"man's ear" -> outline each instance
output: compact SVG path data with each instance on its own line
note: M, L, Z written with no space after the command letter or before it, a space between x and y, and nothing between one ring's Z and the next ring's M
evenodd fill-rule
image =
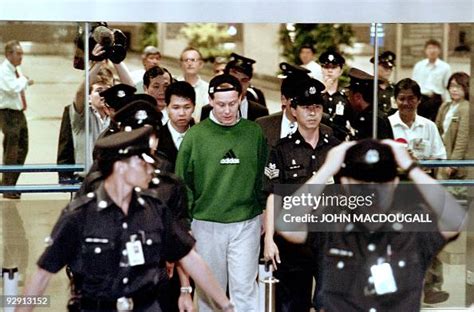
M290 107L291 113L294 118L297 119L296 114L296 108L295 108L291 106Z

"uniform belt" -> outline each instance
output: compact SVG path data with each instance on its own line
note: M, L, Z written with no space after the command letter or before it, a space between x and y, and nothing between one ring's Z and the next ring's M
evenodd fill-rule
M117 310L117 300L105 299L90 298L86 297L82 297L80 301L81 303L81 309L90 310ZM133 304L134 308L146 306L156 300L157 300L155 295L149 292L148 296L142 295L131 297Z

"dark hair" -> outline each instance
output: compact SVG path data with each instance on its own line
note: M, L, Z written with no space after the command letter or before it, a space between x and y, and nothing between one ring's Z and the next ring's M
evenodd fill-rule
M194 88L188 82L184 81L176 81L178 82L174 82L168 86L165 92L165 101L166 105L170 105L171 96L173 95L187 99L191 101L193 105L195 105L195 101L196 95Z
M170 77L170 81L173 81L173 78L170 72L165 68L159 66L155 66L147 70L143 76L143 83L148 89L151 79L152 79L158 76L162 76L166 74L167 73Z
M453 74L452 74L449 79L448 81L447 88L449 91L449 87L452 81L455 80L462 88L464 92L464 96L466 100L469 100L469 95L470 85L469 87L470 80L470 76L467 74L463 72L457 72Z
M371 105L372 105L374 100L373 93L373 83L369 83L368 85L357 85L351 84L349 88L350 89L352 93L360 93L365 101Z
M395 85L394 90L394 97L397 98L398 94L403 90L411 90L415 96L419 99L421 99L421 90L419 84L415 81L410 78L406 78L401 80Z
M424 46L425 50L427 46L432 45L437 46L440 50L441 48L441 43L438 41L434 39L430 39L426 41Z
M201 53L197 48L191 47L186 47L181 53L180 57L180 61L182 61L182 57L185 52L192 51L196 51L198 54L200 59L202 60L203 58Z
M111 160L110 158L105 157L101 157L100 152L97 158L97 162L99 170L102 174L103 179L107 178L109 176L113 173L114 163L120 159Z
M316 52L316 51L313 45L311 44L304 44L301 46L300 47L298 51L298 53L301 53L302 49L310 49L314 55Z

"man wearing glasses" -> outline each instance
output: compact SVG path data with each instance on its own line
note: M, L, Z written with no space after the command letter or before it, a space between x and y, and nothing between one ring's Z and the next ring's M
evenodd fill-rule
M180 61L181 68L183 73L183 77L178 77L177 80L182 81L186 81L192 85L196 93L196 105L193 116L195 120L199 121L201 116L201 111L202 107L209 103L208 94L209 83L203 80L199 75L200 70L203 68L203 64L202 55L197 49L190 47L185 48L181 54Z

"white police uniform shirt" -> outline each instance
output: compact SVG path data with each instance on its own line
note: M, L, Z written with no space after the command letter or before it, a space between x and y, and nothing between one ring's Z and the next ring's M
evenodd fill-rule
M408 142L408 148L413 151L414 155L419 159L446 159L447 157L445 147L435 123L428 119L418 115L416 115L415 120L410 128L401 120L399 110L392 115L388 117L394 134L394 139L403 138Z

